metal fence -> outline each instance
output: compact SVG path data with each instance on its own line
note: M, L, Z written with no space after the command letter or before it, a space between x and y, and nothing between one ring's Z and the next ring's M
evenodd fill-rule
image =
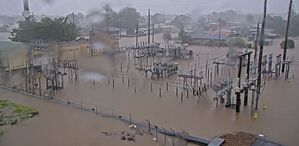
M132 115L133 114L123 115L119 114L115 112L115 110L107 108L102 106L92 105L85 104L82 100L80 102L67 98L65 99L42 95L29 93L24 90L23 88L19 88L16 86L0 83L0 88L14 92L20 94L22 94L33 97L50 102L61 105L67 106L86 112L90 112L102 117L121 121L122 122L129 125L132 127L142 131L148 134L154 135L156 140L163 145L175 145L174 140L169 141L168 139L167 141L167 136L175 137L176 138L181 139L194 143L202 145L208 145L211 141L207 140L189 135L184 132L181 132L170 129L167 129L163 127L157 125L153 123L149 120L145 120L144 122L140 122L133 120Z

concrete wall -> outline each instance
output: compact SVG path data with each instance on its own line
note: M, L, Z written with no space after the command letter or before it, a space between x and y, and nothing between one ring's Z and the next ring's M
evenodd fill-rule
M83 56L87 56L88 54L89 46L89 42L87 41L83 41L85 42L72 43L68 43L59 45L59 56L61 60L74 60L79 59L79 57Z

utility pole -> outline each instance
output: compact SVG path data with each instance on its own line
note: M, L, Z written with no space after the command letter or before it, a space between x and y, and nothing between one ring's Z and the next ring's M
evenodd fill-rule
M264 3L264 8L263 19L261 31L260 46L259 54L258 67L258 71L257 84L257 88L256 92L257 96L256 95L255 110L259 109L258 108L258 103L261 91L261 85L262 69L262 63L263 55L264 39L264 33L266 20L267 10L267 0L265 0Z
M150 9L148 9L148 45L150 45L150 39L151 29L151 25L149 24L151 24L150 20L151 18Z
M290 0L289 6L288 17L286 30L285 35L284 49L283 54L283 58L282 71L284 74L285 68L286 56L287 50L288 38L289 30L290 18L291 20L292 5L293 1L291 0Z
M219 39L218 42L219 40L218 44L219 42L218 46L219 44L218 48L222 47L221 46L221 18L218 19L219 23Z
M73 11L72 14L73 23L75 26L75 13Z
M254 56L254 61L256 62L257 55L258 49L259 35L259 29L260 31L259 26L260 25L259 20L257 25L257 29L256 33L257 31L255 42L255 49L254 47L255 51Z
M90 47L89 48L90 52L89 52L92 57L93 55L93 44L94 32L94 28L92 23L91 28L89 41L90 41Z
M110 10L110 8L111 10L110 5L106 4L104 7L105 14L106 28L106 32L109 33L109 26L110 24L109 25L110 17L109 19L110 15L109 17Z
M154 34L155 36L154 29L155 31L154 24L153 22L152 27L152 44L156 43L155 42L154 38L155 40L155 38Z
M138 42L139 32L138 27L139 27L137 22L136 27L136 41L135 39L136 43L136 45L135 43L136 48L138 48Z

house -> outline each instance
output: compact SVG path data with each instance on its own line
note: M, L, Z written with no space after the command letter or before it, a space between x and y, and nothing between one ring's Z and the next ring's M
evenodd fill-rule
M113 37L120 37L128 35L127 34L126 29L114 27L109 27L109 34Z
M95 54L102 53L112 53L116 51L119 47L119 39L105 32L97 32L93 37L91 41L92 43L92 50L93 50Z
M188 33L197 31L199 28L197 24L193 23L188 23L184 24L184 31Z
M204 45L213 46L218 45L220 39L221 44L222 43L223 43L232 35L229 33L224 33L220 35L219 36L219 31L218 33L216 32L204 31L206 32L195 32L187 33L187 34L190 38L190 42L191 44Z
M32 63L35 68L42 68L42 66L48 64L52 56L57 56L59 60L64 61L77 60L79 57L88 55L89 45L89 40L64 41L66 42L50 42L50 43L38 40L29 44L18 42L0 41L0 70L9 71L10 73L13 71L26 68L29 60L30 55Z
M81 38L75 41L70 41L60 42L52 44L51 49L51 51L55 52L57 56L58 56L60 60L65 60L69 61L72 60L76 60L82 56L86 56L88 55L88 51L90 46L89 40Z
M274 38L275 39L279 37L279 35L278 34L274 34L272 29L265 29L264 40L264 45L268 46L269 45L273 45ZM248 40L253 42L254 43L256 39L257 31L257 27L251 27L249 33ZM261 35L261 31L260 29L259 36Z

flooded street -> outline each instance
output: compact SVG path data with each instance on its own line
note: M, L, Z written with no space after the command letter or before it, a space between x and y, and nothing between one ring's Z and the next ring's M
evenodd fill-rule
M99 111L110 112L127 118L130 114L133 120L143 122L149 120L154 124L170 129L187 132L192 135L211 140L215 137L220 136L227 133L246 132L257 135L264 134L267 139L285 145L292 146L296 146L299 141L299 100L298 96L299 80L299 62L294 62L291 66L291 78L286 82L282 74L278 80L268 79L260 101L260 105L257 119L252 119L250 106L244 107L242 104L241 111L238 115L234 109L225 108L223 103L218 108L213 100L215 93L210 89L205 96L200 97L189 94L189 98L179 87L179 95L176 97L176 83L173 79L163 80L150 80L150 76L146 77L145 73L137 71L133 68L137 67L132 60L130 66L125 56L107 56L102 55L98 56L81 58L79 61L80 69L80 84L66 84L66 88L55 97L64 100L68 100L90 106L97 106ZM0 145L6 146L23 145L45 145L49 146L60 145L135 145L153 146L156 145L151 136L138 137L136 143L123 143L118 136L105 137L99 132L104 131L114 131L118 132L127 128L121 123L114 120L100 118L90 113L81 112L79 110L44 102L44 101L0 90L0 98L8 99L35 107L39 110L40 116L25 122L24 124L10 128L5 136L2 137ZM209 58L226 55L228 48L209 47L199 46L190 46L187 48L193 50L198 57L194 58L193 62L181 61L180 68L187 68L197 61L202 63ZM275 45L265 47L265 54L274 53L273 57L282 52L279 46L280 40L275 40ZM120 40L121 46L135 45L135 38L123 38ZM288 55L295 56L295 60L299 60L299 43L297 39L296 49L288 50ZM163 42L161 35L155 37ZM268 105L266 109L262 109L262 104ZM166 82L170 83L167 92ZM141 37L140 40L146 40L146 37ZM183 95L183 100L181 101L181 91ZM161 88L161 97L158 93ZM249 95L249 106L251 100Z

